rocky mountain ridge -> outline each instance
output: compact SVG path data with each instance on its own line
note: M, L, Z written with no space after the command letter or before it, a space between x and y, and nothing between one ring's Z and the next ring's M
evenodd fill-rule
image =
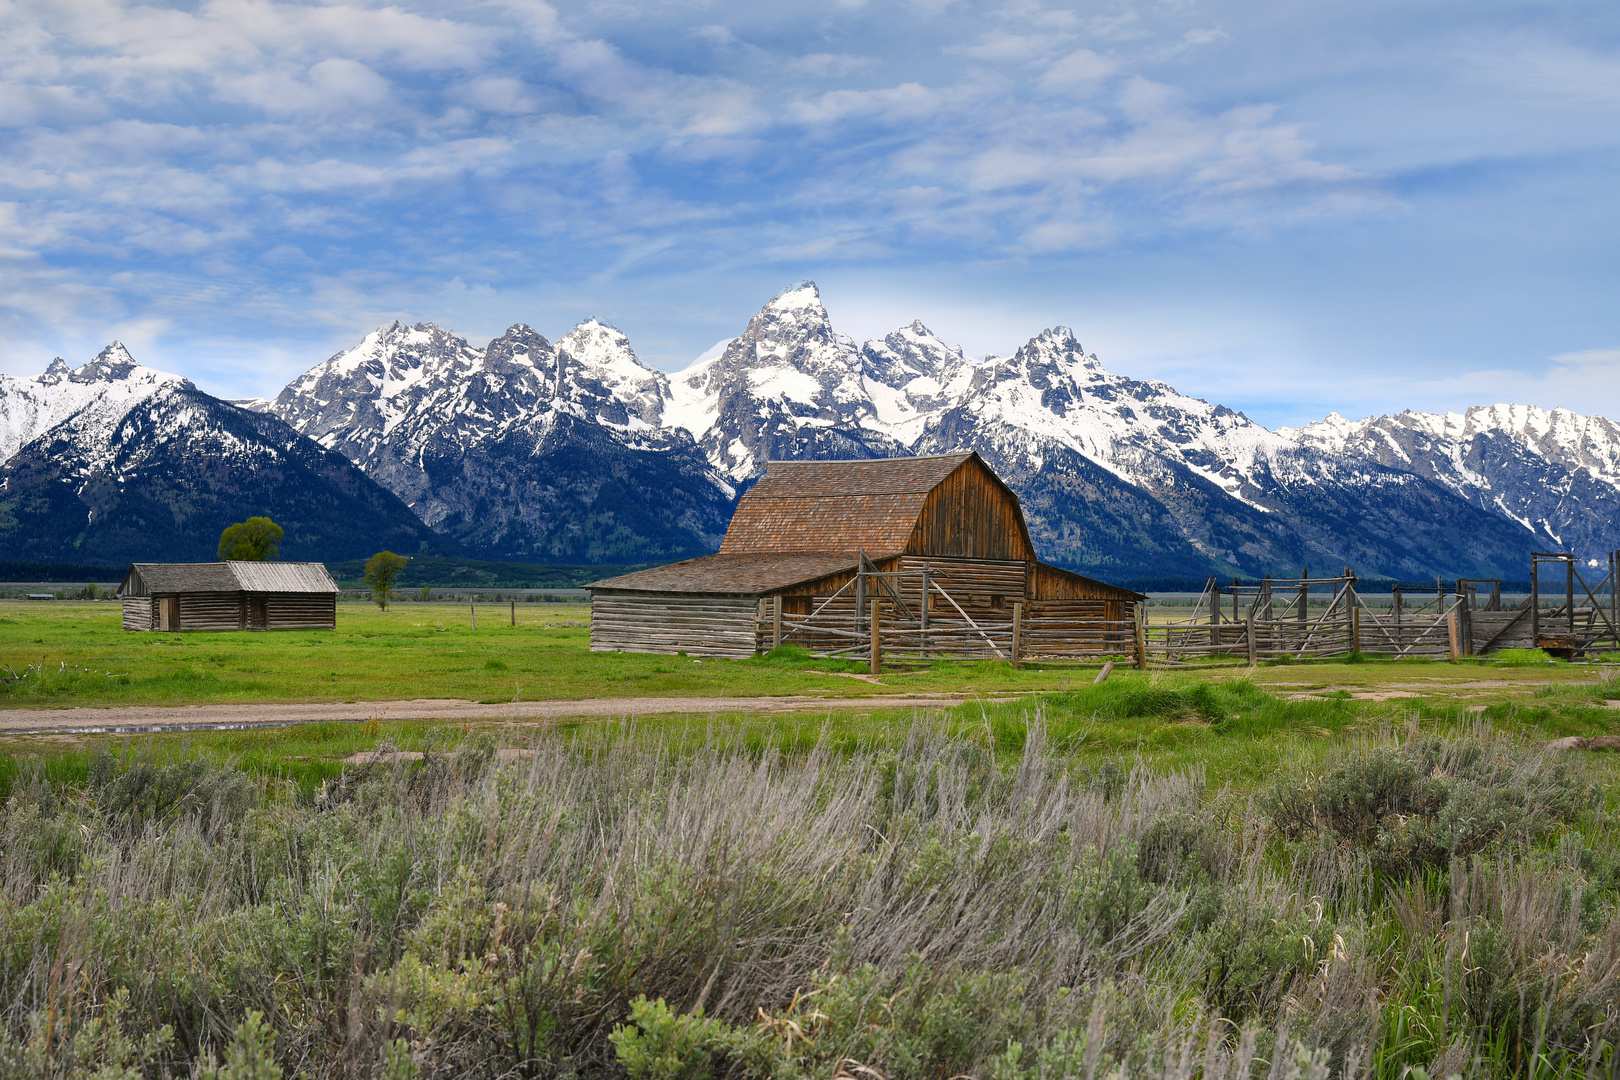
M1311 425L1279 432L1302 445L1369 460L1427 477L1478 507L1508 517L1536 535L1536 543L1554 550L1573 550L1595 557L1620 545L1620 424L1602 417L1581 415L1568 409L1499 404L1444 414L1409 411L1350 422L1335 413Z
M547 562L647 562L697 555L716 548L729 520L735 489L710 466L689 435L663 421L672 396L668 377L640 364L623 333L592 319L553 343L525 324L516 324L481 349L432 324L393 324L370 333L359 345L318 365L284 389L269 410L325 448L337 451L403 499L424 523L491 557Z
M814 284L803 281L773 298L714 356L668 376L641 365L625 336L593 319L550 346L527 326L516 326L481 351L431 325L385 327L288 386L272 408L292 425L347 455L407 499L430 523L473 544L498 531L508 546L533 528L523 496L500 486L483 449L514 437L538 447L561 416L578 421L542 452L494 455L510 480L547 487L588 479L541 462L574 439L596 436L596 455L645 454L627 474L661 460L678 462L679 480L653 490L653 498L679 499L691 546L711 545L723 529L723 498L753 482L768 461L980 450L1020 493L1045 557L1111 576L1191 576L1209 572L1251 574L1353 564L1365 574L1420 578L1431 573L1518 577L1529 543L1521 520L1408 463L1301 433L1268 430L1236 411L1179 393L1167 384L1112 374L1063 326L1043 331L1010 356L968 357L918 321L864 344L836 332ZM498 385L491 377L521 345L530 361L519 379ZM481 535L473 527L479 519L502 523Z
M12 560L116 564L140 560L212 560L221 529L252 514L268 514L285 527L284 557L333 559L371 554L381 545L406 553L452 554L456 546L425 527L400 501L339 454L325 451L273 416L248 411L204 393L185 379L137 364L122 344L116 342L77 370L57 358L40 377L0 377L0 545Z
M1113 579L1330 571L1348 563L1366 576L1522 576L1529 549L1568 545L1586 555L1620 546L1614 523L1620 494L1620 424L1564 411L1500 405L1442 416L1414 413L1349 422L1335 415L1300 429L1269 430L1236 411L1180 393L1166 383L1112 374L1065 326L1046 329L1008 356L969 357L918 321L862 344L836 331L813 283L803 281L773 298L715 356L670 375L648 368L617 328L589 319L554 342L518 323L480 349L434 323L384 326L297 378L271 402L248 402L249 411L274 416L396 495L445 541L489 557L540 561L651 562L712 551L723 533L736 497L772 460L979 451L1019 493L1043 557ZM91 429L110 429L137 404L160 394L201 393L182 379L141 367L116 343L77 373L59 361L37 378L0 380L0 449L13 457L76 415L79 433L61 459L88 462Z

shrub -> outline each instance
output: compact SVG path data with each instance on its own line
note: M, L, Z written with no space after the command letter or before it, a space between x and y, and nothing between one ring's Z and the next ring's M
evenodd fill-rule
M149 821L165 822L180 818L198 821L211 832L239 821L253 802L254 790L247 776L233 768L218 765L202 758L162 765L138 761L121 770L103 747L93 755L89 772L89 787L98 808L107 819L137 831Z
M1311 835L1338 838L1371 850L1374 868L1388 877L1405 878L1427 869L1444 868L1452 859L1480 852L1501 840L1532 840L1571 820L1588 795L1570 774L1567 765L1497 739L1447 739L1429 736L1349 755L1317 780L1288 778L1272 786L1266 801L1272 823L1289 840Z

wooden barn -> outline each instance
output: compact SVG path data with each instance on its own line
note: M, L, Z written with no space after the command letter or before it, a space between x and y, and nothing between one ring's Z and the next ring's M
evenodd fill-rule
M1007 660L1118 655L1136 652L1140 595L1038 561L1017 498L976 453L893 459L776 462L742 498L718 554L595 582L592 593L591 649L743 657L789 642L818 652L864 658L998 657Z
M322 563L228 561L212 563L136 563L131 566L119 588L123 609L123 629L133 631L335 629L335 607L338 588Z

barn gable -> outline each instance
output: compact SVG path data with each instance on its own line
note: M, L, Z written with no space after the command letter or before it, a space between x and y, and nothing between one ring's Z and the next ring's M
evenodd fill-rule
M720 550L722 555L774 552L865 552L876 559L904 553L975 558L1026 560L1036 557L1016 497L974 452L925 457L846 461L800 461L771 463L765 476L742 497Z

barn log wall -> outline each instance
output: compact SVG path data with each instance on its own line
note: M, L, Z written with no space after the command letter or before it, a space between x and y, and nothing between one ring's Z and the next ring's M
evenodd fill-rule
M590 649L595 652L614 651L667 654L682 652L695 656L749 657L759 649L758 597L686 593L642 593L595 590L592 597Z
M157 627L156 601L148 596L127 596L122 599L122 628L127 631L151 631Z
M1037 562L1032 566L1030 595L1033 600L1109 600L1120 601L1130 595L1127 591L1053 566Z
M879 623L880 646L885 655L897 658L1013 658L1013 605L1022 605L1019 659L1079 659L1130 654L1134 647L1135 602L1121 598L1122 591L1061 571L1022 561L908 557L877 562L875 569L897 575L869 577L866 596L882 605ZM838 590L854 575L840 574L805 585L806 592L783 596L785 640L816 652L868 655L870 647L870 610L858 613L856 589ZM1094 593L1088 598L1032 599L1028 585L1032 572L1049 569L1048 592ZM773 599L767 597L760 605L758 633L761 648L769 648ZM927 629L922 626L925 571L927 583Z

